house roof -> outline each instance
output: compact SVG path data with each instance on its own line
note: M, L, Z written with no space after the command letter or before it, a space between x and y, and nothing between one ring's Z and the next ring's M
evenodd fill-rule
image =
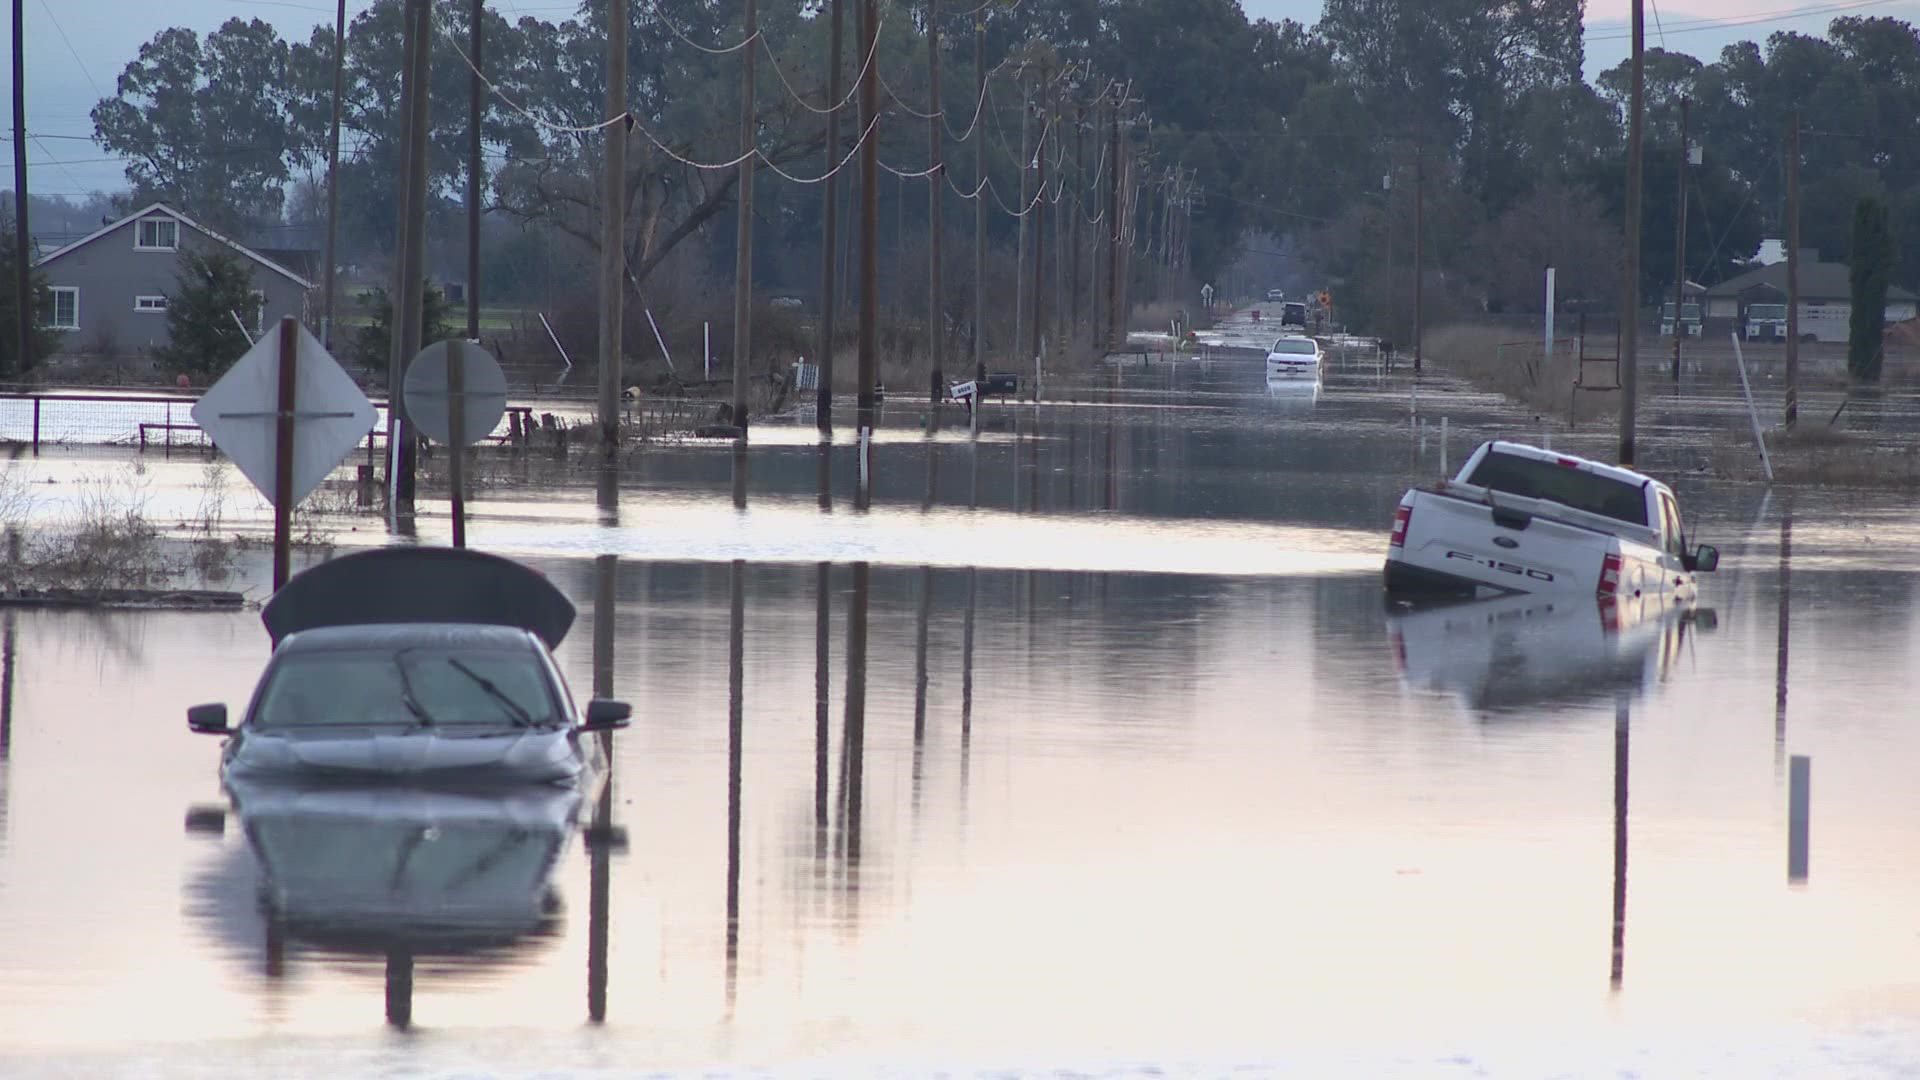
M156 214L164 215L239 253L254 262L285 277L304 289L311 290L314 286L312 282L270 258L198 223L179 211L163 203L156 202L104 226L90 234L63 246L37 259L34 265L44 266L118 229L131 221Z
M1848 267L1845 263L1809 261L1799 265L1799 291L1802 297L1812 300L1836 300L1851 298L1851 286ZM1757 268L1724 281L1707 290L1707 296L1716 298L1735 297L1763 284L1784 293L1786 289L1787 263L1781 262ZM1897 286L1889 286L1888 295L1889 300L1919 300L1915 293Z

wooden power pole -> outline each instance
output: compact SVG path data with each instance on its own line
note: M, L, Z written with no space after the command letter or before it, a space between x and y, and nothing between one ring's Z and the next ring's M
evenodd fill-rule
M757 148L755 90L755 56L758 44L749 44L742 52L741 131L741 152L744 156L739 165L739 202L737 224L734 312L733 389L732 421L744 442L748 427L748 377L751 360L752 310L752 236L755 168L758 160L751 152ZM745 0L744 36L750 43L757 33L757 0Z
M860 303L858 333L857 423L863 460L874 424L877 367L878 215L878 132L875 127L878 110L875 47L878 17L877 0L862 0L861 55L869 58L862 69L860 91L860 126L866 137L860 152L860 246L859 259Z
M416 489L416 448L418 440L404 405L404 373L420 349L423 330L425 208L427 180L427 147L430 107L429 78L432 25L429 0L407 0L404 35L408 40L403 49L408 77L403 80L405 151L400 223L400 256L396 263L397 283L393 324L397 327L390 356L389 411L389 467L391 480L391 511L396 520L412 515Z
M32 263L29 216L24 85L24 31L23 0L14 0L12 8L12 51L14 210L16 273L14 282L16 313L14 369L7 375L18 378L31 364L30 346L36 313L31 286Z
M1637 349L1641 243L1644 131L1644 0L1633 0L1631 27L1632 49L1624 235L1625 250L1620 319L1619 379L1622 398L1618 456L1620 465L1631 466L1635 461L1637 373Z
M483 87L482 64L484 0L472 0L470 28L470 84L467 186L467 230L466 335L469 340L478 341L480 336L479 286L480 274L480 221Z
M343 109L346 0L337 1L333 64L333 96L327 160L327 215L324 240L323 267L323 306L321 324L321 338L324 348L333 349L336 311L337 243L339 197L338 170L339 138Z
M1687 218L1687 172L1690 162L1689 131L1689 100L1684 95L1680 101L1680 129L1676 213L1675 263L1674 303L1675 307L1673 352L1671 377L1676 384L1681 377L1682 345L1685 334L1682 318L1684 300Z
M929 403L936 411L943 396L944 370L945 317L942 254L944 174L942 158L943 126L946 122L941 106L941 91L938 0L928 0L927 31L931 97L929 127L930 150L929 197L929 297L928 328L931 356ZM938 413L932 414L937 427Z
M1799 315L1800 206L1799 183L1800 149L1800 115L1797 109L1790 112L1786 154L1787 311L1785 392L1783 426L1791 431L1797 424L1800 332Z
M1031 350L1037 379L1040 369L1044 332L1045 292L1043 278L1047 192L1047 143L1051 120L1047 97L1048 71L1044 65L1041 72L1043 118L1036 143L1037 181L1034 200L1031 205L1033 244L1033 253Z
M1111 352L1123 345L1123 322L1119 306L1120 245L1122 231L1120 217L1120 188L1124 172L1121 157L1120 114L1125 102L1122 96L1111 104L1109 114L1110 126L1109 169L1107 218L1108 232L1108 255L1105 347Z
M619 397L623 360L625 261L624 234L626 154L626 98L628 10L627 0L609 0L607 58L606 108L609 119L620 119L605 128L605 158L602 190L598 396L597 406L601 445L610 451L617 447L620 437Z
M837 170L840 163L840 131L843 18L842 0L831 0L829 55L829 112L825 156L828 173L823 188L823 234L819 334L817 350L818 378L816 393L816 427L822 438L830 437L832 430L831 406L834 365L837 266L838 196Z
M1415 205L1413 270L1414 288L1414 322L1413 327L1414 371L1419 374L1423 369L1424 301L1424 147L1416 146Z
M975 196L973 350L974 376L978 387L983 386L986 377L985 350L986 243L987 239L986 150L982 117L976 116L972 137L974 142L976 191ZM978 109L985 109L987 74L985 63L985 6L975 13L974 60Z

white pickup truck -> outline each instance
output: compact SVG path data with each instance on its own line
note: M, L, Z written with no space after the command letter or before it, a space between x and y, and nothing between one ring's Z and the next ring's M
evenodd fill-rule
M1440 597L1469 598L1518 593L1539 593L1606 598L1661 598L1688 603L1697 597L1697 575L1717 568L1718 550L1706 545L1689 551L1676 499L1667 486L1633 471L1518 443L1495 441L1480 445L1454 479L1407 491L1396 511L1385 568L1386 588L1397 598Z

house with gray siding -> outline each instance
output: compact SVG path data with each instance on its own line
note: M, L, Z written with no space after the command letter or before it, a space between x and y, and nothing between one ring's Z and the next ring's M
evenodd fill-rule
M66 351L125 354L163 345L167 340L167 297L177 292L181 252L224 248L239 254L251 268L253 287L263 301L248 331L254 335L286 314L303 319L312 283L285 266L202 225L165 204L155 203L39 258L35 264L53 294L52 326L67 333Z

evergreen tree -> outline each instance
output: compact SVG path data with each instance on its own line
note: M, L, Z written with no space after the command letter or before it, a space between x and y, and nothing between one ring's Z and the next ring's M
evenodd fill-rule
M31 273L30 282L35 310L33 325L28 337L28 355L24 364L15 356L18 312L14 285L18 253L13 228L7 223L0 225L0 378L15 378L32 369L58 348L61 332L48 328L52 318L52 296L42 275L37 272Z
M1854 379L1861 382L1880 381L1884 344L1886 302L1894 259L1893 244L1886 205L1876 198L1864 197L1856 204L1852 233L1852 254L1850 267L1851 307L1848 352L1848 369Z
M258 325L261 300L254 290L251 269L237 254L220 248L201 251L187 249L181 252L175 292L168 296L167 319L168 343L154 351L155 361L167 372L185 374L205 383L217 378L251 347L251 341L235 321L236 316L249 327Z
M352 359L372 375L384 377L389 369L393 332L394 304L386 289L374 289L368 303L372 316L370 322L355 333L350 346ZM449 320L450 309L443 294L428 283L423 290L422 347L454 336L454 330Z

